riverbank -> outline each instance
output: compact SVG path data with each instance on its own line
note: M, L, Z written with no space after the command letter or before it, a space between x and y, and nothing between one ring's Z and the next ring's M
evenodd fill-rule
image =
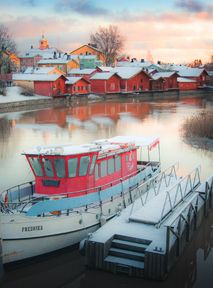
M164 91L144 91L132 93L122 93L102 95L90 94L89 95L67 96L56 98L49 97L36 95L37 96L22 96L21 100L17 97L10 101L6 102L7 96L3 96L5 101L0 101L0 113L21 111L22 110L27 110L45 108L59 106L68 106L86 102L103 101L115 99L121 99L134 98L139 99L142 101L152 101L173 99L173 100L177 99L178 100L183 97L190 97L188 98L197 97L204 98L213 99L213 91L206 89L202 89L191 91L180 91L177 89L172 90ZM13 88L18 88L16 87L10 87Z

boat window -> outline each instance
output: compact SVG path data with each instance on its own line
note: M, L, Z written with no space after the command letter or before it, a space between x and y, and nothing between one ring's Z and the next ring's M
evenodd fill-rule
M90 168L89 175L91 175L93 173L96 161L97 156L95 155L93 155L92 160L92 162Z
M40 163L40 159L36 157L29 157L29 161L33 169L36 176L43 176L43 173L42 168Z
M50 160L51 159L45 158L43 158L44 167L45 173L47 177L54 177L54 174L52 164Z
M114 158L110 158L108 161L108 174L113 174L115 170L114 167Z
M79 176L85 176L87 174L88 166L90 161L90 157L88 156L82 156L80 160L80 163Z
M64 159L60 158L56 158L55 160L54 158L54 162L56 173L56 175L60 178L66 177L65 176L65 163Z
M129 160L129 155L126 155L126 162L130 161Z
M104 159L101 163L101 177L105 177L107 174L107 161L105 160Z
M95 180L99 179L99 165L98 163L95 167Z
M121 169L121 157L119 156L118 155L115 159L115 170L118 171Z
M68 176L70 177L74 177L76 176L76 172L77 168L78 158L71 158L69 159L68 160Z

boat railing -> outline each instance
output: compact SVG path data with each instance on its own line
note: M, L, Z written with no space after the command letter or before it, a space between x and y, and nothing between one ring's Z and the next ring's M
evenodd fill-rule
M87 189L71 192L67 192L58 194L44 195L34 195L35 189L35 181L32 181L17 185L8 189L4 191L0 194L0 205L1 205L0 209L5 211L12 210L16 209L22 205L21 210L23 212L25 207L30 204L35 204L41 201L52 199L70 197L75 194L75 197L80 196L94 192L98 192L112 186L116 184L122 183L127 180L132 176L133 176L149 167L149 165L152 170L152 166L150 162L147 162L144 166L139 168L135 171L118 179L112 181L103 185Z
M179 167L179 163L177 162L171 166L165 169L165 170L149 179L137 187L137 193L136 198L140 197L141 203L143 207L151 197L155 197L159 194L162 187L162 186L166 188L170 185L172 179L178 180L177 179L177 171ZM129 218L131 216L133 211L135 202L133 202L130 212Z
M184 201L187 196L201 183L200 174L201 167L199 166L194 169L177 183L168 190L166 191L166 195L161 213L160 219L157 226L159 228L162 222L170 213L174 211L174 210L180 203Z

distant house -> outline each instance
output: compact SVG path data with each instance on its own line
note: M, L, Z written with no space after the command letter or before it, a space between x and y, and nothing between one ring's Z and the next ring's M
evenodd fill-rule
M67 79L65 83L66 83L66 88L67 94L76 95L82 94L86 94L90 93L90 81L82 77L66 77Z
M117 75L119 74L112 72L99 72L101 73L97 73L90 78L91 86L91 92L95 93L104 94L115 93L119 93L120 91L120 76Z
M75 69L71 69L68 74L70 76L74 76L81 77L79 76L86 78L84 79L88 79L96 73L97 73L97 69L81 69L77 68Z
M28 53L24 54L26 55L22 55L18 58L20 58L20 69L23 70L27 68L28 67L36 66L38 61L40 61L42 58L42 56L37 54L38 55L32 55Z
M48 67L52 66L57 68L61 70L67 75L67 74L70 70L71 69L75 68L79 68L80 66L78 62L74 59L71 59L70 55L67 55L67 57L62 57L54 59L43 59L38 62L38 67Z
M47 96L55 97L63 95L66 93L66 89L65 82L67 79L63 75L57 74L50 74L52 75L44 74L46 75L38 74L27 74L21 73L23 74L13 74L13 81L15 85L22 87L36 94Z
M150 80L151 78L142 68L138 67L115 67L112 71L117 73L120 77L121 79L120 84L121 92L129 92L142 91L146 91L150 89Z
M182 69L178 71L178 75L181 77L188 78L196 81L198 86L203 86L206 82L207 76L208 74L206 70L202 68L203 69L197 68L189 68L185 69Z
M178 87L178 83L177 81L178 75L177 73L173 71L174 72L170 71L172 72L159 72L152 75L151 86L151 90L160 90L177 89Z
M69 54L74 55L96 55L98 60L99 60L103 63L105 63L105 56L103 52L102 52L93 45L91 44L85 44L87 45L83 45L76 49L70 52Z
M196 80L191 79L187 78L179 77L177 78L179 90L183 91L188 90L196 90L198 85L197 84Z

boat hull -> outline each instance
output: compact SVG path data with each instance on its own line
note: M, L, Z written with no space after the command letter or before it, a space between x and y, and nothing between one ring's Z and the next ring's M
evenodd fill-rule
M53 215L43 217L33 216L27 216L26 214L17 212L13 214L9 214L1 213L0 217L1 223L2 253L3 264L5 264L21 260L51 252L76 244L87 237L89 233L96 231L100 226L113 217L123 209L134 201L138 196L137 184L134 189L123 186L122 193L119 192L116 196L111 197L105 200L104 202L94 203L88 206L83 206L73 210L67 215L66 213L59 216ZM146 177L145 178L141 178L139 184L143 182ZM153 175L159 173L157 169Z

